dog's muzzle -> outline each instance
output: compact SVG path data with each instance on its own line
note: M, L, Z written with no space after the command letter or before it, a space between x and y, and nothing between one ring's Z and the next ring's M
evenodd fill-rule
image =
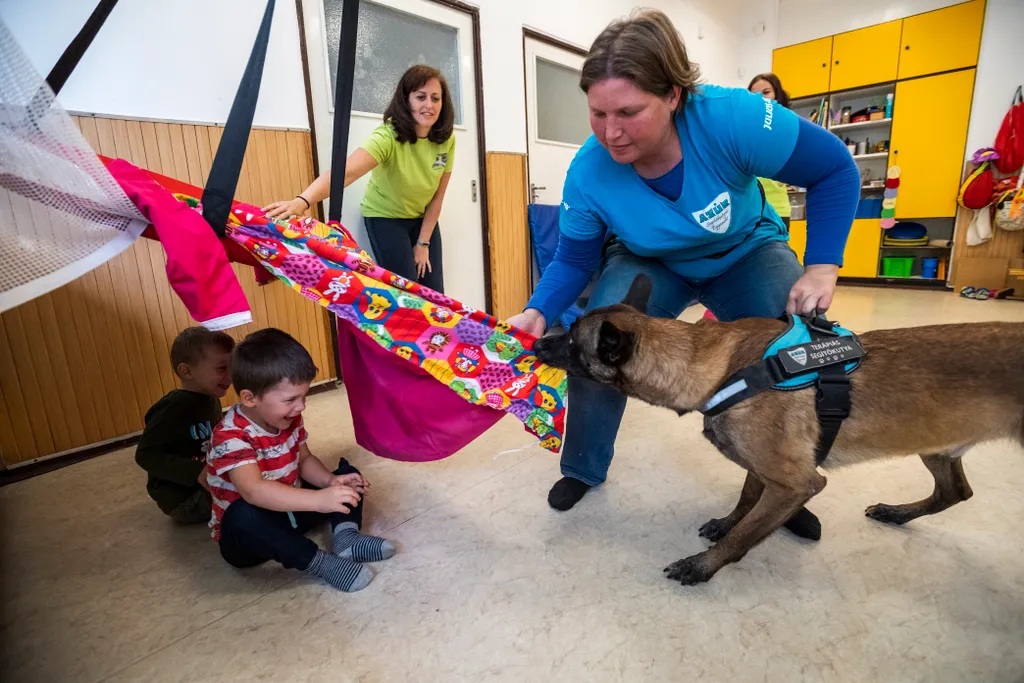
M543 337L535 342L533 350L539 361L556 368L568 370L571 362L570 353L570 348L567 334L560 334Z

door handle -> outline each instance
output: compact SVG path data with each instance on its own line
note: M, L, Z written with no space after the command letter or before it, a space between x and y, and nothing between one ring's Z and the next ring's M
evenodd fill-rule
M547 189L546 186L539 186L532 183L530 185L531 203L537 203L538 199L538 190L543 190Z
M477 182L475 179L471 181L471 199L473 203L477 203L478 195Z

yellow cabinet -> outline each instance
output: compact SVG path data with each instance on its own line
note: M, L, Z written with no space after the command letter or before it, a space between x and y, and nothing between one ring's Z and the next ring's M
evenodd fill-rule
M899 63L898 78L903 79L973 66L977 65L985 6L984 0L968 2L906 18L902 23L902 36Z
M789 227L789 245L796 254L802 265L806 246L806 238L807 234L806 227L806 220L792 220Z
M796 98L825 93L829 90L830 69L832 49L832 36L773 50L772 71L779 77L783 87L792 98Z
M881 240L880 219L858 219L853 222L844 254L844 264L838 273L842 277L865 278L875 278L878 274L878 262ZM791 221L789 242L802 264L806 243L807 229L805 220Z
M892 127L890 163L901 167L901 177L896 202L896 218L926 218L953 217L956 213L956 202L964 159L965 147L975 74L975 68L956 72L899 82L895 94L895 112Z
M898 67L902 19L841 34L835 35L832 50L832 61L830 81L830 90L835 91L853 88L896 80Z

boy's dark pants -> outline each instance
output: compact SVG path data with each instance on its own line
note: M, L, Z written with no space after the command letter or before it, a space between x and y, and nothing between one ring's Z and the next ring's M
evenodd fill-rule
M167 513L170 518L179 524L210 523L212 508L212 497L208 490L197 484L193 491L178 505Z
M223 515L220 527L220 549L222 557L231 565L241 568L254 566L273 559L287 568L303 570L309 567L319 548L315 542L305 537L305 533L324 520L329 520L332 530L340 523L353 522L360 527L362 522L362 502L349 513L324 513L303 511L293 513L297 528L293 528L287 513L272 511L252 505L240 498L229 505ZM334 474L341 475L360 472L342 457ZM312 488L304 483L305 488Z

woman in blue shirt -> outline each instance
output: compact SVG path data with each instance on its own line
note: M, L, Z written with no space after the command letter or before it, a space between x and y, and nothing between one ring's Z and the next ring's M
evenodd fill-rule
M827 310L831 304L847 238L859 196L859 175L851 156L838 138L755 92L698 84L699 69L689 61L681 38L669 19L658 10L645 10L608 26L593 44L582 68L580 84L588 99L593 134L581 148L569 168L563 191L558 250L524 311L508 321L538 337L579 296L595 271L601 270L588 303L590 309L621 302L636 274L645 272L654 282L649 314L672 319L698 300L723 321ZM570 406L560 479L549 493L549 504L560 511L570 509L590 487L605 481L626 399L616 391L579 378L569 383ZM787 244L788 232L779 216L766 202L757 180L761 176L807 188L808 235L803 268ZM804 509L786 526L802 536L820 537L818 520Z

